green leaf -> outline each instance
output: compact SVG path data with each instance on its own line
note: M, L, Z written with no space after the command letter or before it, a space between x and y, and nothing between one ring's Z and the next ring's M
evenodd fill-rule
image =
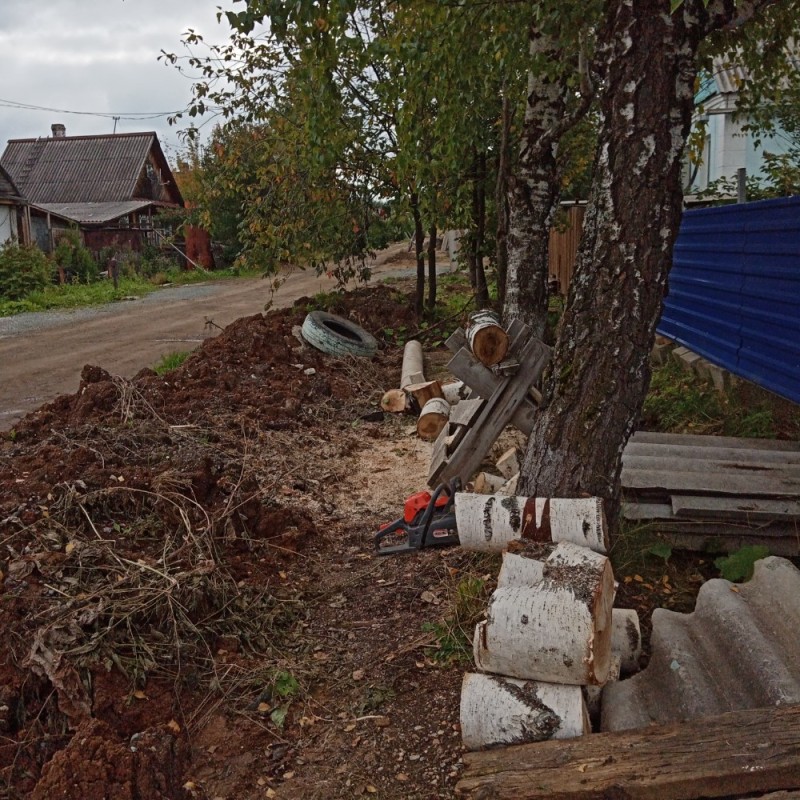
M292 696L298 693L300 687L298 682L292 674L287 672L278 672L275 678L273 686L273 693L284 698Z
M672 547L666 543L662 542L656 544L649 548L648 552L651 554L663 559L666 563L672 555Z
M722 577L732 582L749 580L753 574L755 562L768 556L770 552L767 547L760 545L746 546L731 554L716 559L714 563L721 573Z
M276 708L271 712L270 717L271 721L279 728L283 729L288 712L288 705L284 705Z

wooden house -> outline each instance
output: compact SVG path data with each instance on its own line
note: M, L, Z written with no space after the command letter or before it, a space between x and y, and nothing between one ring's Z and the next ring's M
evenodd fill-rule
M166 209L183 208L184 202L162 150L155 132L66 137L64 125L52 125L52 137L10 140L0 160L0 164L30 207L30 239L48 253L53 249L60 230L77 226L88 249L98 253L104 247L130 248L139 251L146 243L159 247L168 234L159 223L159 214Z

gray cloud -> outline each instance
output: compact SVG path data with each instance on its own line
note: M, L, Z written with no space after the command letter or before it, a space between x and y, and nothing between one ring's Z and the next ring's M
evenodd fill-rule
M217 5L232 9L232 0L43 0L2 0L0 23L0 99L70 111L116 114L174 111L185 107L191 96L191 83L174 69L157 60L160 51L181 52L181 35L190 27L201 33L210 41L218 42L227 38L228 28L216 22ZM64 122L69 135L111 133L115 122L111 118L11 108L0 105L0 150L8 139L49 135L52 122ZM168 151L180 146L177 130L163 118L144 120L119 119L116 131L155 130Z

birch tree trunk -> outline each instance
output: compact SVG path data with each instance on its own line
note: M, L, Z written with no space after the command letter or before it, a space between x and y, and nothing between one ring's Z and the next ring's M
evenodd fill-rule
M565 80L549 79L539 70L529 74L528 94L522 132L520 153L516 175L510 179L510 201L507 246L507 274L505 288L504 319L507 324L515 317L528 325L533 335L542 340L546 328L549 237L550 224L559 194L556 157L558 140L546 135L565 118ZM540 62L548 60L558 64L563 56L552 37L541 34L532 26L530 44L531 57Z
M671 14L670 0L612 0L605 6L605 20L598 37L603 89L600 102L601 127L595 159L592 193L568 301L545 390L545 399L530 436L519 487L520 494L558 497L588 494L605 498L610 519L617 513L622 452L636 423L650 380L649 358L661 309L682 211L681 175L682 155L691 120L699 43L705 34L732 21L738 8L748 16L771 0L735 4L730 0L686 0Z
M415 312L418 317L422 316L424 308L425 278L424 230L419 207L419 199L417 193L413 192L410 198L410 203L414 224L414 239L416 262Z

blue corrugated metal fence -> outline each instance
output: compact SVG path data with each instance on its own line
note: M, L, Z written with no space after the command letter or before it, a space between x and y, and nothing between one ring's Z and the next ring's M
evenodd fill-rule
M800 404L800 196L690 211L685 212L675 248L667 298L658 331L722 367Z

